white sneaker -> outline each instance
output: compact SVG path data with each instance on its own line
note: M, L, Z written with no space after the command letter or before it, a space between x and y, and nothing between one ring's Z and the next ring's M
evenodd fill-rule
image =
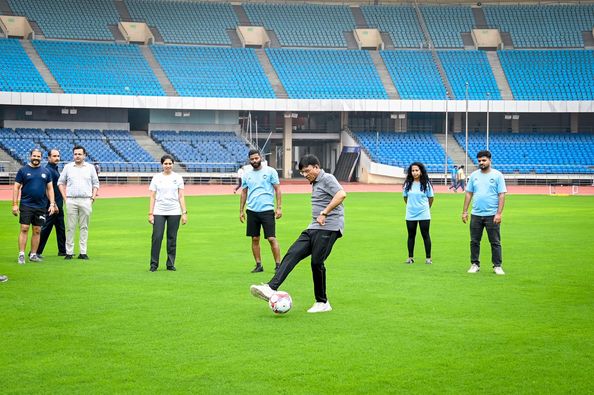
M432 264L432 260L431 258L427 258L425 261L425 264Z
M17 262L22 265L23 264L25 264L25 255L23 254L19 254Z
M250 291L252 295L258 298L262 299L266 301L269 301L270 297L276 292L267 284L264 284L260 285L253 285L250 287Z
M328 312L332 310L332 308L329 302L324 303L320 302L315 302L311 308L306 311L309 313L313 313Z
M36 254L31 254L29 257L29 261L32 262L41 262L44 260Z
M478 273L480 270L480 266L476 265L477 264L472 264L470 268L467 272L470 273Z
M414 259L412 258L406 258L408 259L404 262L407 264L412 264L414 263Z
M4 282L8 281L8 277L4 275L0 275L0 282Z
M505 275L505 273L501 267L499 266L493 268L494 273L498 275Z

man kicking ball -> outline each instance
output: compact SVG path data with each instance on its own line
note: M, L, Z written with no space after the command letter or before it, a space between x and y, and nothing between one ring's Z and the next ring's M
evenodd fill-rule
M312 205L312 223L302 233L285 254L275 275L268 283L260 285L252 285L250 289L253 295L267 301L280 286L298 263L302 260L311 255L311 266L314 286L315 302L308 312L312 313L327 312L333 310L326 296L326 271L324 263L329 255L336 240L342 236L344 225L344 208L342 204L347 195L334 176L325 172L320 167L319 159L313 155L305 155L300 161L298 166L300 172L312 185L311 201Z

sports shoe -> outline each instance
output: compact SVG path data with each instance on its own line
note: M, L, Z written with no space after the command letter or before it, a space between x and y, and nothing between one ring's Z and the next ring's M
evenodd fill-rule
M425 264L432 264L432 262L431 258L428 258L425 260Z
M66 256L66 253L64 252L60 252L59 251L58 256Z
M478 273L480 270L480 266L476 264L472 264L470 268L467 272L470 273Z
M71 260L73 259L73 255L71 254L66 254L64 257L65 260Z
M19 254L17 262L22 265L23 264L25 264L25 255L23 254Z
M29 256L29 261L32 262L41 262L44 260L41 257L36 254L33 254Z
M252 295L263 300L268 301L270 298L275 292L268 284L263 284L259 285L253 285L250 287L250 291Z
M404 262L407 264L412 264L414 263L414 259L413 258L409 258Z
M306 311L309 313L313 313L328 312L332 310L332 308L328 301L325 303L321 302L315 302L311 308Z
M0 282L4 282L8 281L8 277L4 275L0 275Z
M150 272L155 272L157 271L157 267L155 266L151 266L150 268Z
M174 266L170 266L166 268L166 270L171 271L176 271L176 267Z
M262 265L256 265L256 267L250 272L253 273L263 272L264 270Z
M88 260L89 260L89 258L87 254L79 254L77 258L77 259Z
M505 275L505 273L501 267L499 266L495 266L493 269L494 273L498 275Z

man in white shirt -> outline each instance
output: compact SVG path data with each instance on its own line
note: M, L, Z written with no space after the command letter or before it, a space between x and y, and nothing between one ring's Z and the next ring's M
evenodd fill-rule
M63 197L67 211L66 242L66 251L65 260L72 260L74 253L74 237L77 223L79 225L79 252L78 259L88 260L87 250L88 232L88 227L92 209L99 187L99 181L95 167L91 164L85 162L86 155L86 151L84 147L78 145L73 148L74 162L68 163L64 168L58 180L58 187Z

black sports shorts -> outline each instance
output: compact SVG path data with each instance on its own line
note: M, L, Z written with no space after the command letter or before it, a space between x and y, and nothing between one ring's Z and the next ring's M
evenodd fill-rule
M45 223L46 217L48 214L46 208L34 208L22 205L19 208L20 212L20 216L19 220L20 224L30 225L37 226L41 226Z
M252 236L250 237L260 236L260 228L262 227L264 231L265 238L275 237L275 214L274 210L265 211L261 212L256 212L247 210L247 223L246 236Z

